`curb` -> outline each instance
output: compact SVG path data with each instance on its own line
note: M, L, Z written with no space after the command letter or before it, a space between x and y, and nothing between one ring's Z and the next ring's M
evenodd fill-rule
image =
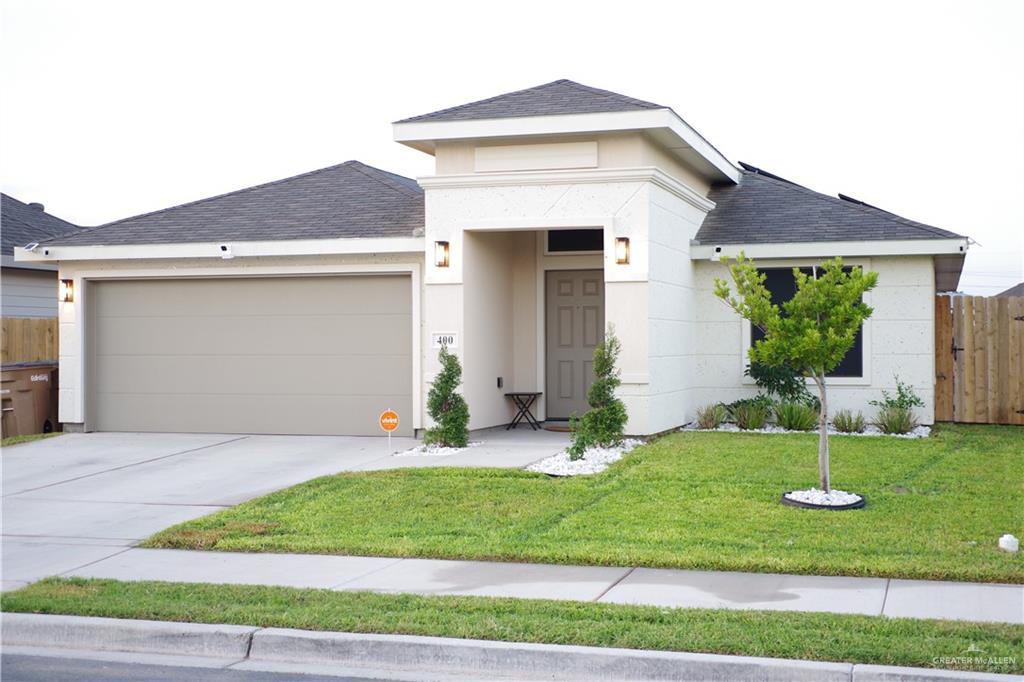
M757 680L785 682L822 681L850 682L852 668L850 664L592 647L503 642L412 636L371 635L302 631L270 628L254 634L250 658L255 661L317 662L325 664L376 665L394 669L514 677L521 679L598 680Z
M54 649L79 649L201 656L205 657L244 659L247 655L256 627L186 623L73 616L9 613L4 613L0 622L0 637L5 645L42 647Z
M3 613L1 638L6 646L36 647L49 649L86 650L233 659L247 669L259 669L260 664L292 663L425 673L462 674L523 679L666 681L670 680L748 680L790 682L937 682L974 681L1005 682L1022 679L1013 675L708 654L412 636L321 632L287 629L35 614Z

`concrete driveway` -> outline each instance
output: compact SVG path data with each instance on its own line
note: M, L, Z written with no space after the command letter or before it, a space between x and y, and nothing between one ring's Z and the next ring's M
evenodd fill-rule
M65 573L123 552L156 531L322 475L409 466L477 466L520 467L561 450L568 440L563 433L495 430L473 435L484 444L449 457L398 457L391 454L414 447L419 442L408 438L394 438L389 452L386 438L356 437L98 433L72 434L4 449L2 459L2 558L0 568L3 589L14 589L46 576Z

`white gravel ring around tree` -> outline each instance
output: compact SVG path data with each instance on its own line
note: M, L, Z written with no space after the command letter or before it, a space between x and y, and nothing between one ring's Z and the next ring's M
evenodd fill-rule
M836 489L832 489L827 493L820 489L812 488L805 490L798 490L785 493L785 498L798 502L825 507L839 507L846 506L860 502L863 498L859 495Z
M577 460L571 460L568 453L564 451L528 466L525 470L561 477L584 475L590 475L602 472L642 443L642 441L631 439L627 439L617 446L606 448L597 447L588 449L583 453L583 457Z

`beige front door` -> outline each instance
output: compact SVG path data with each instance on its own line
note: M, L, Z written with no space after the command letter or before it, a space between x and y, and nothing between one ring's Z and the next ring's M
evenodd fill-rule
M382 435L377 418L386 408L399 412L401 423L396 435L412 434L412 293L410 277L391 275L330 276L96 281L88 284L87 427L93 430L286 434Z
M546 417L552 420L568 419L572 414L581 415L588 409L586 393L593 381L593 350L603 337L604 321L604 293L603 270L579 270L575 271L547 271L546 276Z

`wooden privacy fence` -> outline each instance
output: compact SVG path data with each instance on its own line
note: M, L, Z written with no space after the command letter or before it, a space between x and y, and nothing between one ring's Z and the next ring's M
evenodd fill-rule
M936 297L935 320L936 390L935 420L940 421L1024 425L1024 297L940 296Z
M56 361L59 355L58 340L58 322L56 318L5 318L0 321L0 358L3 364L25 362Z

